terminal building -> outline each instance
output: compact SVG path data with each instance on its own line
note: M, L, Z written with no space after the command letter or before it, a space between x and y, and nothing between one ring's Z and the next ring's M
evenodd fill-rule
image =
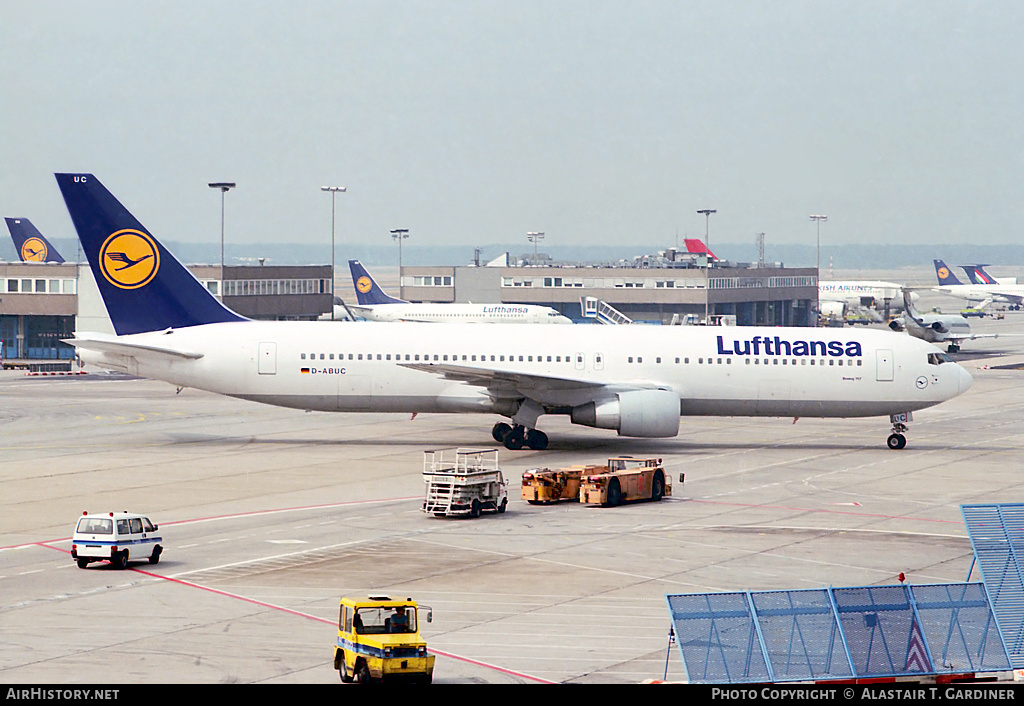
M78 330L114 333L89 265L71 263L0 263L0 353L5 367L21 367L41 371L70 369L75 349L62 341ZM189 267L194 276L231 309L248 318L267 320L314 320L332 311L333 299L330 265L290 266L240 266L194 265Z
M576 322L584 319L581 297L592 297L602 300L636 322L668 324L674 321L702 321L707 317L735 317L736 325L801 326L813 325L818 291L816 268L786 268L780 264L745 264L695 257L669 250L655 257L645 257L632 261L601 265L552 263L542 256L524 256L514 261L506 256L485 265L430 267L403 267L401 274L401 298L418 302L487 302L549 305Z
M738 325L812 326L817 295L817 271L813 268L786 268L779 264L737 264L670 250L652 256L606 264L556 263L541 254L513 259L506 255L486 264L400 268L400 298L415 302L463 302L548 305L575 321L586 321L582 298L600 299L635 322L660 324L725 319ZM89 266L72 263L0 263L0 350L5 366L44 370L70 369L75 350L61 339L71 338L75 330L113 332ZM205 287L234 311L249 318L267 320L315 320L333 311L334 297L330 265L282 266L247 265L243 266L193 265L188 268Z

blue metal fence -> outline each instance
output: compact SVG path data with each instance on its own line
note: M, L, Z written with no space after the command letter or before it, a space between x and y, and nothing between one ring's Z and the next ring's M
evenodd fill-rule
M746 683L851 679L1007 670L1011 667L982 583L905 585L755 592L666 595L678 646L690 683Z

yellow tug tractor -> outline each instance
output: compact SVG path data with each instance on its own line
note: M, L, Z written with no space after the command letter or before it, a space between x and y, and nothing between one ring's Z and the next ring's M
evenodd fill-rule
M427 684L432 683L435 655L428 653L426 643L419 633L421 609L413 599L393 599L387 596L341 597L337 639L333 667L338 670L342 682L349 683L354 681L364 684L383 681L403 681ZM432 609L423 605L426 622L432 622Z

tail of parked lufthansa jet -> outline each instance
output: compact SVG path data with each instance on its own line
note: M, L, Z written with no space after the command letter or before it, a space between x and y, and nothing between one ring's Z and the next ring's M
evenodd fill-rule
M21 260L25 262L43 262L64 263L64 259L29 220L25 218L5 218L10 233Z
M943 286L954 285L960 285L962 284L942 260L933 260L939 285Z
M55 174L56 178L87 257L116 334L123 335L214 323L247 320L223 305L91 174Z
M349 260L351 274L356 292L358 304L364 306L383 304L397 304L408 303L403 300L392 297L385 293L358 260Z

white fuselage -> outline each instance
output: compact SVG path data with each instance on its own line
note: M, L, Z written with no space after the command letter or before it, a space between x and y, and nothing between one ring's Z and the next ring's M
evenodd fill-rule
M957 364L929 362L936 348L917 339L885 331L744 327L569 327L390 324L245 321L109 338L127 349L90 350L87 334L76 344L84 361L150 378L268 404L311 410L363 412L477 412L507 414L517 400L531 399L550 413L568 413L569 408L614 396L618 391L660 389L678 393L681 415L848 417L898 414L931 406L967 390L972 378Z
M933 291L966 300L970 302L988 302L993 300L1016 304L1024 303L1024 285L1009 284L976 285L972 284L963 284L959 285L940 285L934 288Z
M884 308L888 304L891 310L901 309L903 304L902 295L902 286L895 283L880 281L824 281L819 283L819 300L824 301L833 301L842 302L851 306L861 306L879 308Z
M549 307L534 305L510 304L435 303L393 303L395 304L355 305L350 306L354 313L369 321L383 322L462 323L521 323L544 324L572 324L571 320Z

